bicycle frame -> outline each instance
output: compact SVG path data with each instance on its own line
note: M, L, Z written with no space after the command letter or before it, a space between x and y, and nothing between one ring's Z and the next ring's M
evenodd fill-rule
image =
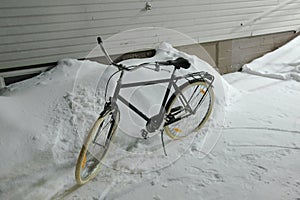
M106 85L105 92L105 99L109 82L114 75L120 73L120 75L114 90L113 94L105 104L103 110L100 114L97 120L92 127L86 138L79 154L76 166L75 173L76 180L78 184L83 184L95 177L99 170L101 162L108 150L109 146L119 122L120 112L118 108L117 101L119 100L144 120L146 121L146 129L141 129L141 136L145 139L149 138L147 133L152 133L159 130L160 131L162 146L165 154L167 157L163 136L164 131L173 139L179 139L186 136L171 133L171 128L176 132L182 132L179 128L169 127L169 125L195 114L197 110L202 104L207 92L210 95L208 108L204 116L194 129L200 128L201 124L205 123L211 112L213 100L213 94L209 90L212 86L214 80L214 76L206 72L202 71L191 73L181 76L175 76L176 69L189 69L191 65L187 58L179 57L173 60L147 62L136 65L132 65L128 66L114 62L109 55L103 45L101 37L97 37L98 43L110 65L118 68L118 71L112 74ZM132 104L127 101L120 93L121 89L128 88L153 85L162 83L168 83L158 114L149 117ZM156 71L160 71L160 65L169 66L173 66L174 68L170 78L156 79L157 80L133 82L124 84L122 82L124 71L132 71L144 67ZM94 146L90 145L96 145L102 147L101 151L94 151ZM177 82L184 78L186 82L178 87ZM192 86L191 94L184 96L185 91L189 91ZM150 68L145 66L150 65L155 65L155 69ZM174 93L170 96L170 92L174 87ZM205 91L201 86L207 87ZM88 148L92 146L92 151ZM106 127L109 127L108 133ZM196 100L192 101L195 96ZM197 97L201 97L199 101ZM198 89L200 86L200 92ZM101 139L101 141L96 140Z
M147 122L148 122L152 119L148 117L148 116L141 111L135 106L127 101L124 97L119 94L122 88L129 88L141 86L146 86L158 84L163 83L168 83L168 85L164 95L162 103L160 107L159 113L154 116L160 116L159 118L159 122L157 123L161 124L163 120L163 117L166 111L165 109L168 98L169 100L170 93L172 86L175 90L175 93L182 95L183 100L187 108L185 109L191 110L189 111L193 112L187 100L184 96L176 83L178 80L183 79L186 77L184 76L175 76L175 73L176 69L174 68L170 78L164 79L160 79L148 81L144 81L132 83L128 83L124 84L122 82L124 71L122 70L113 95L110 99L112 106L117 106L115 105L117 101L118 100L119 100Z
M147 122L146 127L149 132L155 131L162 124L166 110L166 104L169 97L172 86L175 90L175 94L180 96L180 100L184 106L184 109L189 112L189 115L183 117L177 120L187 117L195 113L195 112L202 102L207 93L208 89L212 86L212 82L214 81L214 77L206 72L199 72L188 74L184 76L175 76L176 69L182 68L187 69L190 67L190 63L186 59L182 58L178 58L174 61L158 62L155 63L155 65L159 70L159 63L166 65L170 65L174 67L173 71L170 78L166 79L160 79L149 81L144 81L133 83L129 83L123 84L122 79L125 71L130 71L134 70L136 66L125 67L121 64L117 64L113 62L103 45L101 37L97 37L97 41L105 56L111 65L113 65L118 68L121 73L118 81L113 95L110 100L106 105L111 105L112 108L117 108L116 100L119 100ZM136 107L119 94L122 88L128 88L140 86L145 86L157 84L162 83L169 83L166 91L158 114L150 118L147 116ZM207 89L201 98L198 104L193 111L189 103L182 93L176 82L181 79L185 79L190 82L191 77L193 81L194 80L204 81L208 80L209 84ZM141 65L137 65L137 67L141 67ZM171 124L168 122L166 125ZM199 76L201 78L195 78Z

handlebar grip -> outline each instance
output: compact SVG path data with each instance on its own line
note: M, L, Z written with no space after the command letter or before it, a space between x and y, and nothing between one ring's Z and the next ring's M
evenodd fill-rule
M163 61L157 62L158 64L165 65L172 65L172 61L168 60L170 61Z
M102 43L102 38L101 37L97 37L97 41L99 45L100 44Z
M167 65L171 65L175 66L176 69L185 68L183 69L188 69L190 66L191 65L187 59L180 57L174 60L170 60L166 61L158 62L158 64Z

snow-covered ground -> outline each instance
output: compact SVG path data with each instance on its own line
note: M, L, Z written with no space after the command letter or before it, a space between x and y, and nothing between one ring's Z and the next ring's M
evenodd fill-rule
M244 71L225 75L218 78L215 86L216 100L214 112L207 124L199 134L193 134L192 140L179 142L167 146L168 158L164 157L161 149L149 155L136 152L147 150L147 142L122 133L141 124L120 124L121 128L115 142L116 146L129 150L128 158L119 158L112 164L108 163L94 180L82 186L77 186L74 177L74 168L84 135L101 109L104 102L103 95L103 86L113 69L94 62L67 59L60 61L56 68L32 79L13 85L1 91L0 102L0 199L150 199L290 199L295 200L300 198L300 84L299 80L300 52L300 36L285 46L245 66ZM188 58L191 63L196 64L205 70L209 70L209 66L194 57L172 50L163 55L158 53L156 58L167 59L179 54ZM142 70L137 77L151 77L151 72ZM143 95L141 91L127 92L131 97ZM154 102L142 102L152 106ZM158 77L157 72L153 72L153 77ZM141 62L136 59L129 62ZM155 91L161 91L157 87ZM152 143L156 141L154 136ZM134 78L129 76L130 81Z

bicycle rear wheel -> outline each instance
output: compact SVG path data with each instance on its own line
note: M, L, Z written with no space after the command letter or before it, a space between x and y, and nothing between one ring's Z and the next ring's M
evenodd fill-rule
M164 127L167 134L173 139L178 139L182 138L195 131L200 129L205 123L208 119L212 111L214 100L214 96L212 88L208 88L208 84L206 82L200 81L195 80L195 81L185 83L179 87L183 95L177 94L173 94L167 104L166 109L166 116L168 116L170 121L174 121L174 122ZM184 97L190 106L191 110L196 113L192 114L184 99Z
M119 121L119 111L114 111L110 110L100 115L100 116L96 121L90 131L83 145L78 158L75 171L75 177L78 184L83 184L94 178L98 173L101 167L101 160L103 160L108 149L111 141L112 140Z

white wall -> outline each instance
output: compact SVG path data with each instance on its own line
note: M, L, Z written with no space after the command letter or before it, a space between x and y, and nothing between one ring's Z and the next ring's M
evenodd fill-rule
M145 1L137 0L0 0L0 69L52 62L68 57L75 58L84 58L96 44L96 36L101 34L105 38L126 30L146 26L164 27L174 29L190 36L198 42L206 42L272 33L300 29L300 0L151 0L152 9L148 11L144 10ZM157 37L155 41L165 39L160 37L164 34L156 34L157 28L153 31L143 32L131 38L132 45L141 37L139 41L154 41L152 37ZM124 41L116 40L114 46L125 45Z

